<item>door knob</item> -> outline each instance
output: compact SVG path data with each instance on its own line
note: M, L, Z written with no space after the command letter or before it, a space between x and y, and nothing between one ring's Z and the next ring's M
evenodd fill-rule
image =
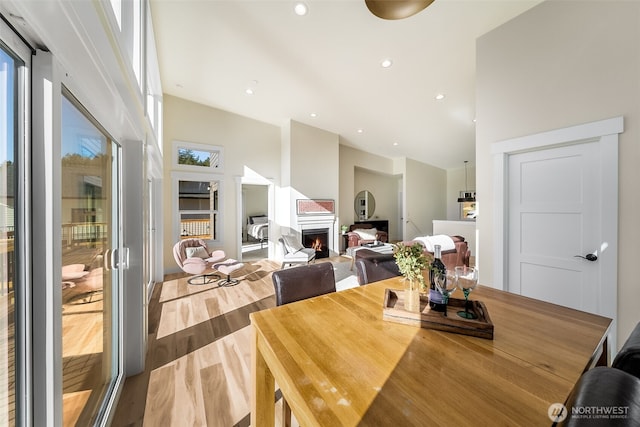
M576 255L573 257L577 257L585 259L592 262L597 260L598 258L598 256L594 253L589 253L584 256L582 255Z

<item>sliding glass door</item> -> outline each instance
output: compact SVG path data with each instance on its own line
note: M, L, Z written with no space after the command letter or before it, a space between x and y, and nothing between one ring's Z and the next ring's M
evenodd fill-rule
M120 266L120 169L120 147L98 125L69 93L64 93L62 100L61 205L62 239L61 245L62 263L62 337L63 425L89 425L100 424L112 399L117 381L122 377L120 318L120 285L122 276Z

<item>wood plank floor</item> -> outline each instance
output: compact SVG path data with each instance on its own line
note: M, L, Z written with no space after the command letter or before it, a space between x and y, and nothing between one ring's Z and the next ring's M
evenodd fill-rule
M165 282L156 285L149 306L149 338L145 372L126 379L112 425L116 427L125 426L223 426L250 426L250 330L249 313L275 306L275 300L271 272L280 268L279 264L269 260L245 261L245 267L232 276L243 280L236 286L219 288L215 285L187 285L187 276L181 275L166 278ZM317 261L350 262L347 258L336 257Z

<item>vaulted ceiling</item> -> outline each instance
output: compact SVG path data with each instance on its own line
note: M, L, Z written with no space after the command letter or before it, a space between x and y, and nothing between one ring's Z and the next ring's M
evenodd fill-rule
M150 0L164 93L277 125L291 119L339 134L343 144L388 157L407 157L446 169L463 167L463 161L475 159L475 42L478 37L534 6L540 0L438 0L414 16L398 20L383 20L373 15L362 0L305 0L309 12L302 17L294 13L295 0ZM384 68L381 62L390 59L392 66Z

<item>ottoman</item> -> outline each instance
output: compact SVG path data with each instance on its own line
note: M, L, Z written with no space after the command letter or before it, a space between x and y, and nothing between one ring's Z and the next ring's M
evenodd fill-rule
M213 268L226 277L218 281L218 286L232 286L237 284L240 282L236 279L232 279L231 274L235 271L240 269L245 266L243 263L238 261L234 259L228 259L222 262L214 264Z

